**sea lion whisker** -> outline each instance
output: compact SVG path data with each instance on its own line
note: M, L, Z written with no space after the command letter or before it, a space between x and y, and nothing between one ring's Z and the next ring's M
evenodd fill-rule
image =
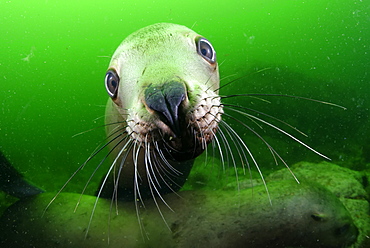
M176 195L181 198L183 198L173 189L172 185L174 185L178 188L181 188L181 185L180 185L172 178L178 176L184 174L171 165L165 157L163 153L159 148L157 140L153 142L157 150L157 153L153 152L154 153L149 153L152 157L153 159L151 160L152 166L151 168L153 168L157 171L159 176L162 181L167 187L169 189ZM163 176L165 176L171 183L171 186L167 181L168 180L165 180ZM172 171L176 174L175 175L166 169L167 166L171 171ZM161 160L160 161L156 155L157 154L159 154ZM152 172L154 176L156 175L154 171L152 169ZM159 184L158 180L156 180L158 184ZM164 165L161 163L164 162Z
M133 152L134 172L134 197L135 205L137 205L137 203L136 202L140 200L140 201L143 205L144 208L145 206L143 199L141 195L139 184L139 180L142 181L142 179L139 173L139 169L138 168L139 166L138 159L142 143L142 141L135 140L132 151Z
M210 131L212 132L214 139L212 141L213 144L216 143L216 147L217 147L220 155L221 161L221 163L223 166L224 169L224 164L225 162L224 157L221 146L220 142L216 134L216 133L213 132L213 130ZM222 132L222 131L219 127L218 132Z
M152 184L149 184L149 188L151 192L152 195L153 193L153 198L152 198L162 219L169 231L171 231L171 229L168 224L162 212L156 199L156 197L154 197L154 193L152 188ZM156 190L158 195L161 199L164 204L172 211L173 211L168 204L162 197L160 193L159 193L157 189ZM148 179L148 181L150 177L149 173L147 173ZM147 238L149 239L148 235ZM153 187L155 187L154 184Z
M226 79L237 75L235 72L234 74L232 74L225 76L221 78L220 77L220 82L226 80Z
M216 86L217 86L218 82L212 82L211 86L210 84L209 87L204 91L206 92L210 90ZM205 84L206 86L211 80L211 78L215 75L211 74L206 81ZM213 70L213 72L216 72L217 74L217 68L216 66Z
M156 198L154 194L153 187L156 192L156 193L161 200L167 207L169 209L173 212L174 212L172 208L169 205L164 199L161 194L158 190L153 181L151 178L151 174L150 172L151 170L154 176L156 175L152 169L153 164L152 164L150 159L146 157L145 159L149 159L150 160L146 160L145 163L147 173L147 179L149 183L149 188L153 197L152 198L162 219L169 231L171 231L171 229L168 224L160 208ZM151 167L150 169L147 167Z
M121 149L121 151L125 151L124 155L122 157L117 155L116 158L117 159L121 157L121 161L119 166L118 169L117 175L115 175L116 171L116 170L113 171L114 175L113 176L113 186L114 184L113 190L114 188L111 199L113 200L114 198L117 203L118 197L118 191L120 175L121 175L124 164L127 158L133 147L134 143L134 141L133 140L129 140Z
M240 153L239 156L240 160L242 164L243 173L244 175L246 174L245 169L247 166L249 176L250 178L251 185L253 186L253 182L252 180L253 178L250 164L246 154L245 153L243 148L238 139L236 143L234 140L234 144L237 143L240 148L241 152L242 151L244 159L240 157ZM220 123L221 127L227 129L226 122L222 120ZM222 129L220 127L218 131L219 133L223 133ZM239 183L237 182L238 190L239 188ZM235 136L234 134L233 136ZM245 167L245 163L246 165ZM226 127L223 127L224 126ZM230 137L230 134L229 135Z
M230 138L233 143L235 148L236 148L239 159L239 160L242 164L243 174L247 174L245 172L245 162L247 165L248 170L250 173L250 167L248 159L244 151L243 147L240 142L237 138L235 134L236 132L235 133L231 132L231 134L228 130L228 126L227 126L225 121L221 120L220 124L225 127L228 134Z
M107 123L101 126L104 127L105 127L113 125L121 124L127 122L125 121L116 121L118 122L113 122Z
M151 183L153 185L157 193L158 193L158 191L155 186L155 182L159 186L157 187L161 188L161 185L157 178L153 169L154 166L155 168L154 160L152 163L150 148L150 143L148 143L147 138L147 134L144 142L145 146L145 160L144 160L149 187L151 187ZM155 198L155 196L152 191L150 188L153 198ZM153 177L150 174L151 172L153 175ZM154 178L155 181L154 182L153 179Z
M219 135L221 139L223 145L223 149L227 152L225 152L226 156L226 159L224 159L223 168L224 172L225 170L225 161L227 162L227 166L230 167L230 150L228 148L227 144L228 142L226 136L223 131L222 128L219 128L217 135ZM221 123L220 123L221 125L223 124Z
M197 147L197 133L194 127L192 125L190 131L191 132L193 139L193 145L194 143L192 154L194 155L196 153Z
M231 84L237 81L242 79L256 74L271 69L270 67L266 67L268 68L264 68L256 71L249 74L247 74L232 80L229 82L215 89L214 91L217 92L222 88L223 88L230 85Z
M262 124L259 123L255 120L249 117L245 116L243 116L252 122L259 128L263 130L263 128ZM230 115L228 115L230 118L235 119L233 118L237 119L236 118ZM230 109L227 107L225 107L225 109Z
M117 176L113 176L113 180L114 188L111 199L109 215L108 222L108 243L109 245L110 238L110 234L111 220L113 205L115 202L115 211L117 216L118 214L118 186L120 175L122 171L122 169L129 153L132 148L133 144L133 140L129 140L121 150L122 151L119 152L124 151L127 149L127 151L122 157L119 167L118 171ZM121 156L118 154L115 160L118 160ZM101 190L104 187L105 183L104 181L101 186ZM113 170L113 173L115 173L115 170ZM113 164L110 166L114 166ZM109 175L109 173L106 174Z
M165 146L161 147L166 150L168 155L171 156L172 160L175 160L172 155L172 152L170 151L178 152L179 152L179 151L169 144L162 133L160 129L158 129L158 132L161 138L162 144ZM161 150L157 144L156 148L158 152Z
M78 136L92 131L96 130L105 126L106 125L100 125L98 126L93 128L80 132L73 135L72 138L74 138Z
M167 183L167 179L166 181L163 176L164 176L169 180L173 183L172 184L180 188L180 184L179 186L172 178L182 174L182 173L174 168L166 159L164 155L161 158L161 154L160 157L166 166L165 167L157 157L155 152L150 153L150 148L148 151L147 149L148 160L150 163L150 170L157 184L160 188L162 188L161 184L157 177L157 174L161 180L172 192L175 192L171 186L171 185ZM156 145L154 146L158 145L157 142L152 142ZM159 192L156 187L157 194L161 193ZM162 151L158 150L157 152L159 153ZM171 171L167 170L168 167ZM148 145L150 146L150 142ZM157 173L156 175L155 170ZM171 173L174 172L175 174ZM153 169L154 167L155 171Z
M253 92L251 95L245 94L244 97L247 97L258 100L265 103L271 104L271 101L265 99L261 97L259 97L255 95L253 95ZM229 98L235 97L238 95L221 95L218 97L223 100ZM230 96L232 97L229 97Z
M274 94L256 93L250 93L246 94L235 94L224 96L219 96L223 99L235 97L255 96L273 96L284 97L300 99L304 100L311 101L323 104L328 105L335 107L342 108L340 109L346 110L347 108L343 106L329 102L324 101L311 98L304 97L292 95L282 94Z
M72 137L73 138L86 133L93 131L97 129L105 127L111 125L119 124L124 122L125 121L122 121L118 122L109 123L101 125L100 125L90 129L74 134ZM105 117L103 116L95 119L94 120L94 121L100 118Z
M122 130L120 129L110 134L106 139L113 137L112 139L111 139L103 145L100 145L98 146L99 148L93 152L90 156L82 165L82 167L77 169L78 170L80 170L94 157L106 147L112 143L114 141L120 137L120 136L125 135L123 138L121 138L114 147L115 148L122 142L129 138L129 136L128 134L124 132L119 132ZM96 169L98 169L100 166L105 160L110 153L112 153L113 149L110 149L109 153L105 156L103 160L101 161ZM93 175L94 175L96 171L95 169ZM86 184L84 190L85 190L87 186ZM118 132L118 135L114 136L113 135L117 134ZM87 181L90 182L91 178Z
M173 185L177 187L177 188L181 188L181 184L180 186L176 181L172 179L173 174L168 172L160 161L156 158L155 160L151 160L154 162L154 169L157 171L160 178L164 184L165 186L166 184L167 188L171 190L171 192L175 194L179 197L182 197L177 194L176 190L173 189ZM164 176L169 180L171 184L167 183L167 180L165 180ZM181 171L180 174L182 174ZM171 164L170 166L172 167ZM154 155L153 153L152 155ZM173 169L175 169L174 167ZM153 173L154 175L154 172ZM162 172L164 173L161 173Z
M231 126L227 123L223 121L223 124L227 127L226 131L227 130L231 131L240 142L240 144L242 144L244 148L247 152L249 156L252 160L260 176L264 186L266 192L271 206L272 204L272 203L268 188L262 172L259 166L252 153L248 147L243 140ZM238 186L238 191L239 189L239 184Z
M198 127L198 131L200 135L201 139L202 143L201 141L201 147L203 151L205 149L206 150L207 145L205 140L204 133L200 125L199 121L196 121L196 123ZM203 117L202 118L203 120L207 120Z
M242 122L238 119L237 118L232 116L225 113L223 114L226 116L227 116L232 119L238 122L252 132L258 137L262 140L263 140L261 135L260 135L249 126ZM263 127L255 120L250 117L246 116L243 117L250 119L249 120L255 124L261 129L263 129ZM278 162L274 153L270 148L271 147L267 146L269 149L271 153L276 165L278 165ZM230 109L226 107L225 107L225 109ZM300 130L295 129L298 131ZM288 124L287 124L288 126L290 125Z
M146 147L148 155L148 156L145 157L145 162L147 178L149 183L150 190L153 197L153 199L162 217L162 218L166 224L170 231L170 229L167 223L163 217L163 216L162 212L161 212L155 196L153 191L153 187L157 195L168 208L173 212L175 212L173 210L164 199L161 194L156 185L155 182L157 183L158 187L161 187L160 183L157 178L153 169L153 167L157 167L155 163L152 162L155 162L151 160L150 151L150 143L147 143ZM166 182L162 177L163 182L165 182L166 184ZM152 177L154 177L154 181L153 181Z
M85 162L80 165L72 174L69 178L50 201L45 208L43 212L44 215L45 213L50 206L55 200L58 196L65 188L69 183L76 175L79 171L81 171L88 162L97 154L110 144L120 136L122 135L118 135L112 139L101 146L99 145L97 149L85 160Z
M161 159L169 169L175 173L174 177L175 176L178 176L184 173L182 173L182 172L178 170L170 164L159 147L158 144L158 142L154 142L155 147Z
M159 156L166 165L169 168L178 175L182 174L181 172L177 170L170 164L166 158L166 157L163 153L161 148L159 148L158 141L153 141L155 149L159 155ZM167 153L167 154L171 154L167 147L171 149L172 149L167 143L162 136L162 142L166 145L162 148L166 149Z
M107 140L109 141L107 142L102 145L102 141L93 152L81 166L76 170L80 170L83 169L84 166L94 157L106 147L121 136L125 134L120 132L123 129L120 129L115 132L112 133L106 137L106 141ZM127 135L122 139L125 139L129 136ZM118 133L118 135L114 136L114 135ZM111 138L113 139L110 139ZM108 140L109 139L111 140Z
M309 136L297 128L286 122L280 119L270 115L262 112L260 111L245 107L231 104L224 104L226 103L222 104L227 108L231 107L236 108L240 108L246 110L248 110L257 113L261 115L263 115L277 121L293 129L303 135L303 136L307 137Z
M172 178L171 176L175 176L170 172L169 172L163 164L160 161L159 162L155 156L155 159L152 161L153 167L156 171L158 174L158 175L162 181L170 190L174 192L174 191L172 188L166 181L163 177L164 176L169 180L175 185L179 187L180 187ZM154 171L152 171L156 179L157 179L157 177ZM158 185L160 186L160 184L158 180L156 180ZM151 154L152 156L155 154ZM162 175L163 173L163 176Z
M225 115L240 123L240 124L246 128L259 138L259 139L263 141L270 151L272 155L276 165L278 164L277 158L276 157L280 158L279 159L285 166L289 171L298 184L299 183L300 183L298 179L285 161L275 149L262 137L259 133L252 129L252 128L236 118L225 113L223 114Z
M136 139L132 150L133 154L134 172L134 179L133 183L134 183L133 187L134 191L134 202L136 213L137 218L141 233L142 236L145 241L145 237L149 239L148 235L142 222L141 222L139 206L139 201L145 209L145 205L143 199L141 195L139 184L139 180L138 180L140 177L138 169L139 164L138 163L138 158L140 151L142 143L143 142ZM145 231L145 235L144 234Z
M126 128L129 126L127 125L124 126L118 125L111 130L110 131L108 135L107 133L107 138L111 137L112 136L117 133L125 133L127 134Z
M229 108L230 110L240 114L244 116L249 117L267 125L282 133L288 137L294 140L305 147L313 152L318 155L328 160L332 160L331 159L317 151L299 139L282 129L262 119L247 113L231 108Z
M81 198L85 191L88 185L91 181L93 177L96 173L97 171L106 160L116 147L117 147L129 137L127 134L126 136L122 137L109 151L99 163L94 170L85 184L85 185L81 193L80 198L75 208L75 212L80 202ZM92 156L93 157L103 149L118 138L123 134L121 133L110 140L98 149ZM88 161L85 162L85 163L86 164Z
M204 163L207 164L208 162L208 145L204 139L202 141L204 147L205 147L204 151L205 155L204 158ZM199 131L203 134L201 135L204 136L204 135L203 131Z
M161 141L163 141L163 145L165 145L161 148L167 151L166 152L171 159L174 160L176 159L172 156L172 152L171 151L177 152L179 151L170 145L164 140Z
M121 149L109 168L103 180L100 188L97 194L96 200L95 200L94 204L90 217L87 229L86 230L85 237L86 239L92 222L92 221L96 208L98 202L104 186L106 183L112 170L114 169L115 165L117 162L122 153L125 151L126 147L130 142L129 140L124 146L125 147ZM90 181L92 177L96 171L110 154L118 145L120 142L124 142L122 141L128 137L126 136L125 138L121 139L121 141L114 146L104 158L100 163L93 173L92 176L91 175L89 179ZM81 194L75 209L76 209L81 200L82 194ZM86 184L84 189L85 191L86 186Z
M155 156L155 159L151 161L154 163L154 168L158 173L158 175L162 181L167 187L169 189L174 193L180 197L177 193L173 188L173 185L177 187L177 188L181 188L181 185L180 185L172 178L180 175L184 173L179 172L175 175L167 170L165 166L160 162L153 152L152 156ZM165 165L174 171L178 171L167 161L166 160ZM167 180L163 177L165 177L169 180L171 184L167 183Z
M221 157L221 161L223 166L223 170L225 170L225 161L222 150L221 145L218 138L217 137L216 133L211 129L209 129L213 135L213 137L216 141L218 145L219 149L219 152ZM222 142L226 151L227 150L229 149L226 149L226 143L228 146L228 142L226 137L224 133L220 127L217 127L217 132L221 137ZM222 124L221 120L218 116L213 114L210 112L206 113L212 115L215 119L211 121L215 121ZM229 154L231 150L228 152L226 152L227 160L229 165ZM214 105L210 108L216 107L220 107L222 105ZM214 97L212 98L216 98L218 97Z
M202 118L207 125L207 127L206 127L208 131L207 134L209 131L212 135L212 139L211 139L213 146L212 144L213 150L213 154L215 153L214 150L214 139L216 136L216 132L214 132L210 124L215 121L218 123L220 120L217 116L213 114L210 111L206 113ZM205 164L209 163L208 162L207 160L208 158L208 145L206 139L204 135L205 132L201 129L200 124L198 121L197 123L201 137L202 143L202 147L205 151ZM208 114L214 117L216 119L214 119L209 122L206 117ZM214 107L214 105L210 107Z
M236 161L229 142L228 141L224 133L225 132L219 132L223 138L225 144L227 148L227 155L228 153L232 161L233 167L234 168L237 185L238 191L240 190L239 183L239 176L237 170ZM227 123L223 122L220 122L220 124L225 126L225 130L229 137L232 138L232 136L230 133ZM228 160L228 165L229 163L229 158Z

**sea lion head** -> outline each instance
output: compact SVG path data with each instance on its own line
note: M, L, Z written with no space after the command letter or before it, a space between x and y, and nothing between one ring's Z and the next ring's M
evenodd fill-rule
M205 38L184 26L165 23L159 23L141 29L127 37L117 49L112 58L105 79L106 88L110 97L106 110L106 125L107 134L110 139L111 152L116 162L119 157L124 157L123 168L130 167L136 172L128 170L121 172L132 178L139 175L148 174L148 168L155 164L169 164L172 170L176 170L178 174L183 174L183 180L190 170L192 163L181 164L181 161L191 161L203 152L216 134L223 109L218 95L219 81L218 65L216 59L216 53L210 42ZM160 173L154 177L169 177ZM174 182L180 185L184 182Z
M106 124L121 120L126 126L126 131L135 142L143 144L147 142L152 143L156 142L161 149L168 152L177 160L187 160L198 156L205 148L215 134L223 110L217 92L219 85L219 77L216 53L209 41L193 31L183 26L173 24L161 23L146 27L127 37L118 48L112 57L106 77L106 88L113 102L107 106ZM109 126L108 131L114 129Z

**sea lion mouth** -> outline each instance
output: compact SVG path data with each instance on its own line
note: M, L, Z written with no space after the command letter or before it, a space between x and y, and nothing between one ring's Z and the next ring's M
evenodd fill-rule
M222 109L219 99L214 102L206 97L195 106L190 106L185 82L179 78L175 80L171 80L159 86L149 85L144 92L145 105L148 111L153 117L151 118L155 124L150 133L151 141L157 142L157 146L167 158L177 161L189 160L199 156L205 149L207 145L213 138L217 130L218 123L221 119Z

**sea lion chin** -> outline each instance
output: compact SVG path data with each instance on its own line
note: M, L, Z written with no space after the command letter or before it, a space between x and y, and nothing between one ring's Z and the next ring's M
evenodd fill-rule
M212 140L217 132L223 109L218 93L219 83L219 76L215 50L208 40L191 30L183 26L165 23L159 23L141 29L127 37L117 49L112 58L105 79L106 88L110 97L106 109L106 130L110 151L113 162L109 172L112 176L103 179L102 185L97 194L102 197L111 198L114 191L118 198L133 200L138 197L143 198L162 194L179 190L185 182L193 163L193 159L200 155Z

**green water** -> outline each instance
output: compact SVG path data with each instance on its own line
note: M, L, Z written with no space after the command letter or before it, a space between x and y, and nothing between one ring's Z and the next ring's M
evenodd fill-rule
M270 104L251 98L237 99L236 103L266 112L290 123L310 136L302 140L344 166L363 170L370 163L369 102L370 65L369 54L370 34L369 3L365 1L320 1L194 1L0 1L0 74L1 78L0 87L0 149L8 157L12 164L30 180L48 191L58 190L77 167L88 157L104 138L104 129L100 128L74 137L75 135L103 124L104 106L108 98L104 88L104 76L109 62L109 58L120 43L127 35L140 28L158 22L172 22L190 27L210 40L216 48L220 69L222 84L244 75L250 75L222 89L221 94L246 93L260 93L291 94L323 100L345 106L347 110L307 101L274 97L267 98ZM318 161L322 159L274 131L270 132L266 126L261 132L264 136L290 164L303 160ZM237 131L244 135L260 164L269 170L273 163L268 150L257 144L258 139L243 128ZM71 181L72 190L79 191L99 159L81 173L86 175ZM90 188L90 193L95 189L99 179ZM260 73L252 73L263 68L270 68Z

